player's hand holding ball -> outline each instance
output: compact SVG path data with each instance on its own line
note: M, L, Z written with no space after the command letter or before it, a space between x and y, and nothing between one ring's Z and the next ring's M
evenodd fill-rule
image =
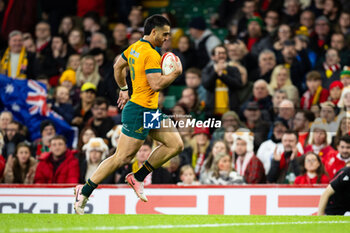
M161 64L162 70L162 74L164 75L168 75L172 73L177 76L181 75L183 70L182 67L182 65L180 59L175 54L171 52L166 52L162 57Z

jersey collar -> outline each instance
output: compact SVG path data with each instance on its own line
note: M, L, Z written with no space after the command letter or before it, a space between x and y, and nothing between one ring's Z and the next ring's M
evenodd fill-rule
M161 52L161 48L159 47L154 47L149 41L142 38L141 37L140 41L143 42L149 43L152 48L156 50L160 55Z

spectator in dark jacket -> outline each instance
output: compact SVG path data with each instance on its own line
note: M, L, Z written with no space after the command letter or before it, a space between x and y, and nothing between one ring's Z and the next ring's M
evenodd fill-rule
M91 126L95 131L96 129L97 137L101 137L107 140L107 136L106 136L110 129L112 129L114 125L114 122L112 118L107 115L108 113L108 109L109 105L106 99L102 97L97 97L92 107L92 115L93 115L86 124L85 126Z
M78 126L79 128L83 128L84 124L92 117L92 113L91 109L96 97L96 95L97 89L95 85L89 82L86 82L81 88L80 96L81 100L79 104L75 107L75 112L74 117L72 121L72 124Z
M297 147L298 139L298 135L293 131L286 131L282 137L282 142L284 150L283 152L277 150L277 145L276 147L271 164L270 170L269 171L267 177L268 182L273 183L294 183L295 177L299 175L301 170L298 161L298 157L302 156L298 151Z
M61 183L69 183L71 184L79 182L79 164L78 159L75 158L73 151L67 149L66 143L66 139L62 136L59 135L54 137L50 141L50 152L41 155L39 164L38 164L34 180L34 183L50 184Z
M239 99L237 95L237 91L242 85L241 76L238 69L235 67L228 66L226 61L227 59L227 52L224 46L221 45L214 48L212 52L212 63L205 67L205 68L202 72L202 84L207 91L206 111L209 116L213 114L217 115L221 115L229 110L237 111L239 107Z

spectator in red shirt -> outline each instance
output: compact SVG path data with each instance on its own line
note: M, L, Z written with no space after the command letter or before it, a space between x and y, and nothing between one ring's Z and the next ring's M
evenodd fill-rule
M328 90L324 88L322 88L322 79L321 74L317 71L310 71L306 76L306 84L308 88L308 89L303 95L301 99L300 106L301 107L299 108L311 110L311 106L319 104L324 102L327 101L329 94Z
M239 175L243 176L246 183L265 183L266 179L264 167L262 163L254 154L254 143L253 145L254 138L251 132L246 132L240 131L242 132L236 131L238 132L233 133L233 138L234 144L233 142L234 162L234 167Z
M341 137L338 145L337 148L338 151L334 151L334 152L329 154L322 162L324 163L327 173L328 173L330 178L332 179L337 172L342 168L345 167L346 163L350 161L350 135L345 135Z
M50 141L50 153L43 153L38 164L34 180L34 183L44 183L48 184L59 183L78 183L79 181L80 172L78 159L75 158L73 151L69 150L66 145L66 139L62 136L58 135L53 137Z
M301 175L296 177L295 182L295 184L327 184L329 183L329 179L326 173L320 157L315 153L313 152L307 152L304 157L303 155L302 168Z

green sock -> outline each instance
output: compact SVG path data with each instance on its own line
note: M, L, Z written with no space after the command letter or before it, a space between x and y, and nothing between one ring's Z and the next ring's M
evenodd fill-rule
M82 191L81 191L84 196L89 197L95 188L97 188L98 185L94 183L89 179L88 180L85 184L82 189Z
M135 179L138 181L142 182L148 174L152 172L154 169L152 165L151 166L147 160L143 165L134 175Z

